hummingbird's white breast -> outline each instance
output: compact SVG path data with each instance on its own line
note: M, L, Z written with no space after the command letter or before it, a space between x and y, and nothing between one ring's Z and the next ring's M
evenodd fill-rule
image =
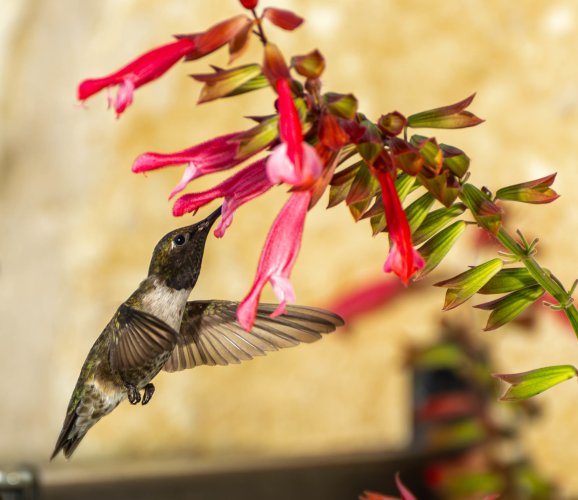
M168 286L157 279L153 279L152 286L142 297L142 310L151 314L162 320L178 332L179 331L185 307L190 293L190 289L185 289L177 290Z

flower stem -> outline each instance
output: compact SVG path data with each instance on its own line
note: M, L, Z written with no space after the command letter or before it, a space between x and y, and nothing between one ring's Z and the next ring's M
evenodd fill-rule
M258 32L257 33L258 36L263 45L266 45L268 42L263 30L261 20L258 15L255 9L252 9L251 11L256 21L257 27Z
M554 276L542 268L525 246L522 245L517 241L502 227L496 236L502 245L515 255L518 259L526 268L539 285L556 300L564 311L567 316L576 335L578 336L578 311L574 305L573 300L571 296Z

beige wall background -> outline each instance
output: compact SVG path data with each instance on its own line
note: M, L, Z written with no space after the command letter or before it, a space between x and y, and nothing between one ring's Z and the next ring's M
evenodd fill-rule
M133 107L117 122L101 94L88 102L88 112L75 104L75 87L81 79L111 72L148 48L168 42L171 34L197 31L241 11L234 0L207 2L191 0L11 0L0 2L0 390L0 461L31 461L45 465L61 426L68 399L87 351L118 305L144 278L153 246L166 231L192 221L173 219L166 198L182 169L136 177L129 169L134 157L144 151L176 151L218 134L248 126L241 116L271 112L272 95L267 92L195 107L199 87L185 75L206 70L208 62L224 65L227 57L222 51L205 61L176 67L160 81L138 90ZM473 110L488 121L479 128L437 133L438 138L465 149L472 158L473 180L495 188L558 171L556 187L562 196L553 206L514 208L509 224L541 239L540 258L568 284L576 277L576 146L578 142L578 7L573 0L506 2L498 0L426 1L279 0L274 4L301 13L308 22L294 35L270 28L269 34L289 56L318 48L327 57L326 88L357 94L362 109L372 118L396 109L406 114L457 101L477 90ZM292 456L404 447L409 438L408 377L403 368L404 347L433 339L441 316L442 291L431 288L353 323L348 331L320 342L228 368L208 368L158 377L155 398L145 409L124 404L91 431L74 458L80 464L118 458L172 456L195 457ZM309 216L301 254L292 278L301 304L322 305L371 280L379 279L388 248L384 237L371 238L367 224L355 224L343 207L326 212L321 203ZM203 271L193 297L241 299L251 284L263 240L285 194L278 190L240 210L224 240L210 239ZM543 419L524 432L524 446L543 472L578 496L576 386L570 382L540 397L545 410ZM498 370L515 372L549 364L576 363L577 341L549 315L544 315L533 335L511 326L493 333L482 333L483 315L466 309L446 316L465 318L478 326L480 341L491 343ZM466 237L434 278L441 279L481 260ZM241 61L261 60L257 43ZM213 178L199 180L194 190L212 185Z

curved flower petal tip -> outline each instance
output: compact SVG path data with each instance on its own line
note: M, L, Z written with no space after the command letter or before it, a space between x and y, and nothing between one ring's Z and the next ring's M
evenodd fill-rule
M202 192L185 194L176 201L173 207L173 215L181 216L186 213L195 212L200 208L217 198L224 198L220 222L214 233L216 237L222 237L232 222L235 211L242 205L264 193L273 186L267 177L265 170L265 159L261 159L246 167L211 189Z
M132 102L135 89L161 76L176 63L195 48L195 42L188 39L180 39L174 42L158 47L142 55L119 70L107 76L100 78L83 80L78 87L77 94L79 101L84 101L105 88L118 85L118 90L115 100L109 98L109 105L113 104L117 114L119 117Z
M407 284L409 280L414 274L425 266L425 262L422 256L411 245L408 249L404 244L402 252L400 249L395 243L393 243L383 268L384 272L393 272L401 279L404 284Z
M248 294L239 305L237 311L237 317L242 327L248 331L252 328L255 318L261 292L266 283L270 282L276 295L281 302L271 316L278 316L284 312L286 303L295 301L295 295L289 280L290 274L299 252L305 219L312 194L308 191L297 191L292 194L276 218L269 232L260 257L255 280Z

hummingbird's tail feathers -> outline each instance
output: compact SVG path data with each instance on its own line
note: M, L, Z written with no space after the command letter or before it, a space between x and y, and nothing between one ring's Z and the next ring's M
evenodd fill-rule
M344 324L340 317L328 311L304 306L288 306L286 314L273 318L269 316L276 308L276 304L260 304L257 313L254 325L250 332L244 331L237 321L236 314L237 302L221 301L189 301L185 310L177 343L170 357L164 367L165 372L179 371L201 365L222 365L235 364L283 348L295 346L301 343L310 343L320 339L322 334L331 332Z
M63 425L62 431L59 436L54 450L50 458L52 460L62 451L64 455L68 460L81 441L90 427L85 427L85 430L80 431L77 424L78 416L76 409L68 414Z

